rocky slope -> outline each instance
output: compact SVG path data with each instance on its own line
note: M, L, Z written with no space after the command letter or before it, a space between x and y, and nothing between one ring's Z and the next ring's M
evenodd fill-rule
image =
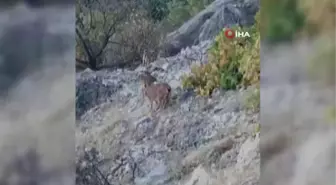
M140 95L140 83L137 74L145 67L140 67L134 71L123 70L115 71L105 71L93 72L88 70L77 75L77 106L82 109L77 109L78 120L77 133L76 137L78 146L95 147L105 159L110 159L102 166L109 174L118 164L117 160L124 160L126 164L109 177L112 182L143 184L178 184L178 181L183 181L192 172L198 174L200 170L213 171L218 174L221 169L229 168L233 170L246 169L245 165L249 166L254 176L247 180L257 183L258 171L257 153L258 140L253 136L256 124L259 119L257 114L249 114L244 109L245 98L253 88L239 91L223 91L217 90L210 99L197 97L192 91L184 90L180 87L180 77L183 73L187 73L193 61L186 58L196 58L198 53L205 53L210 42L208 41L186 49L176 56L158 60L147 68L161 81L168 82L173 88L172 102L168 108L156 114L149 114L148 104L143 102Z
M244 11L238 8L248 1L240 1L230 2L217 0L204 11L183 25L178 32L184 35L193 28L200 37L187 38L193 43L183 42L184 44L175 55L158 59L147 67L141 66L133 71L120 69L112 71L105 70L96 72L88 70L77 74L76 81L76 112L77 122L76 131L77 151L79 156L84 154L86 149L93 156L96 150L99 155L95 157L103 161L97 164L112 184L162 185L189 184L197 185L214 184L221 184L225 181L232 184L257 184L259 173L259 154L258 149L259 137L255 131L259 118L258 114L248 113L244 108L245 97L255 89L251 88L238 91L226 91L218 90L209 98L197 97L192 90L183 90L181 86L181 76L190 72L191 65L196 62L201 63L207 63L206 54L214 36L219 32L218 25L210 24L214 20L220 19L220 24L224 26L233 24L239 18L228 21L225 15L226 10L236 6L235 11L229 11L247 22L251 21L240 16L243 14L250 13L253 19L253 13ZM172 100L168 108L155 114L149 114L148 104L141 99L139 73L144 70L148 70L160 81L169 83L172 88ZM203 14L207 14L209 19L195 20ZM172 40L186 40L182 37L176 37ZM83 173L89 171L89 167L81 169ZM210 9L214 9L212 14L204 13ZM182 33L184 27L186 32ZM222 6L217 6L218 2Z

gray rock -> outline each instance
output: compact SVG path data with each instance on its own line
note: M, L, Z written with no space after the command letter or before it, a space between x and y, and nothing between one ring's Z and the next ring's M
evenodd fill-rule
M259 0L216 0L205 9L192 18L175 31L171 33L167 36L166 41L164 45L165 50L161 56L166 57L175 55L180 52L183 48L194 45L196 45L203 41L212 39L225 27L230 27L237 24L242 25L249 25L253 24L254 16L259 8Z

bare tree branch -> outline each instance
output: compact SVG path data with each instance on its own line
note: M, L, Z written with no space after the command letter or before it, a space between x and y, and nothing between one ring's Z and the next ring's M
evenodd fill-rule
M106 47L109 42L110 38L113 36L116 31L116 25L121 22L118 22L122 20L121 19L120 17L117 21L116 19L112 25L111 24L107 32L106 34L105 32L105 37L103 41L103 43L99 51L96 55L95 57L99 57L102 53Z
M78 29L77 27L76 29L76 33L83 46L89 60L90 69L91 68L95 70L97 69L96 59L97 58L93 57L91 48L88 46L84 38Z

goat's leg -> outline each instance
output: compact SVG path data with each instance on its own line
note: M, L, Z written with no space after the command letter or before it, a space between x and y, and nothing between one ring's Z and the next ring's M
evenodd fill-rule
M164 109L168 108L167 107L167 100L165 99L163 104L162 107Z
M145 98L144 100L145 96L144 93L144 89L142 89L141 92L141 100L142 104L145 103Z
M162 107L164 110L167 106L167 96L165 96L163 100Z
M165 109L167 106L167 97L165 97L162 102L162 109Z
M155 112L158 112L160 109L160 101L156 101L156 107Z
M150 111L154 110L153 109L153 101L150 101Z
M162 108L165 109L167 108L169 101L169 95L168 95L164 97L162 105Z

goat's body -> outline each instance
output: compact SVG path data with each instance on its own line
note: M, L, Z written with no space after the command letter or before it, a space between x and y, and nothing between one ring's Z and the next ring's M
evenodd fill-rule
M169 101L171 90L170 86L169 85L165 83L160 83L162 84L153 84L144 88L144 96L145 96L149 99L150 103L150 109L152 112L153 108L153 104L154 102L157 106L158 107L154 110L157 111L161 108L165 108L167 105Z
M166 96L162 98L161 108L166 108L169 103L171 92L171 86L170 88L169 84L165 83L160 83L162 84L159 84L162 88L164 90L163 95Z

